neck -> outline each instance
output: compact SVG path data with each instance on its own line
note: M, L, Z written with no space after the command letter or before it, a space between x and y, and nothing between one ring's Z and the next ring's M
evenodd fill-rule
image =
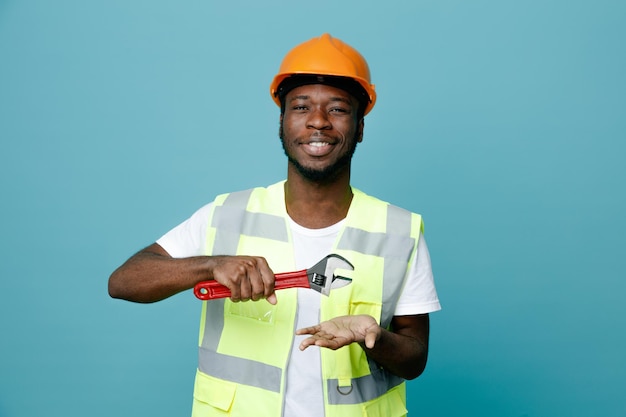
M350 177L349 172L336 178L328 183L313 182L304 178L290 168L288 172L288 178L285 184L285 201L288 214L295 222L304 227L315 229L331 226L345 218L348 212L353 196L349 181Z

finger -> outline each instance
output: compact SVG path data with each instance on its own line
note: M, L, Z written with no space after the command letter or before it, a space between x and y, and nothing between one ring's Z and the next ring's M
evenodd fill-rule
M256 267L253 271L250 271L249 279L250 287L251 292L250 297L253 301L257 301L265 297L265 288L264 279L261 271Z
M377 336L376 332L368 332L365 337L365 344L368 349L370 349L374 348Z
M275 293L273 293L268 297L266 299L270 304L275 305L277 304L277 298Z
M241 297L243 301L252 300L256 301L264 297L264 287L262 277L260 276L258 264L261 258L255 257L246 258L244 275L242 277L240 285L241 287Z
M231 293L230 300L233 302L237 302L241 301L241 294L240 285L239 285L235 283L229 283L227 286L229 289Z
M305 339L300 343L299 348L302 352L303 351L308 347L314 345L316 345L316 340L314 337L310 337Z
M320 330L319 326L310 326L312 327L308 327L299 329L296 330L296 335L314 334L316 333Z
M263 285L263 297L268 298L274 294L275 282L275 276L273 272L267 263L266 259L260 256L257 261L258 265L259 276L261 277ZM274 296L273 299L277 299Z
M314 344L319 347L327 348L330 349L335 350L346 345L345 340L345 339L339 340L341 339L330 339L324 338L322 339L316 339Z
M247 295L242 292L245 291L247 278L247 272L249 267L247 262L237 257L231 257L226 260L220 269L214 271L214 279L228 287L231 293L230 300L234 302L238 302L244 300Z
M251 299L252 298L253 290L251 279L248 272L248 274L247 274L241 278L239 285L240 293L240 297L241 301L247 301Z

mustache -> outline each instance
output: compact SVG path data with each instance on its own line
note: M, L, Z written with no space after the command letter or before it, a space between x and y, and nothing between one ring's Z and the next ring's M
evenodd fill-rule
M294 138L297 142L301 143L320 142L327 142L333 144L340 142L345 142L346 138L342 132L335 132L338 134L330 135L321 131L315 131L308 135L301 135Z
M328 138L329 139L334 139L334 137L326 134L324 131L319 130L315 130L307 137L300 137L293 138L299 142L321 141L320 139ZM283 122L281 119L279 125L279 130L278 135L281 140L285 139L284 133ZM346 137L341 131L336 132L340 135L340 140L345 141Z

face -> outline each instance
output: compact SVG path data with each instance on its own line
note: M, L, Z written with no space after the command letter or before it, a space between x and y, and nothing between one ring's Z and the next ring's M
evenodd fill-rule
M323 84L312 84L298 87L290 91L285 98L285 110L281 118L280 136L284 150L289 160L290 168L305 178L317 182L331 181L341 174L349 174L351 159L357 144L362 141L363 121L357 119L358 102L346 91Z

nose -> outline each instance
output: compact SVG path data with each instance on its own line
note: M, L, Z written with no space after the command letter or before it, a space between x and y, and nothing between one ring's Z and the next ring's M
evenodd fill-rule
M327 114L323 109L318 108L311 110L309 117L307 121L307 127L312 128L318 130L325 130L333 128L331 124Z

